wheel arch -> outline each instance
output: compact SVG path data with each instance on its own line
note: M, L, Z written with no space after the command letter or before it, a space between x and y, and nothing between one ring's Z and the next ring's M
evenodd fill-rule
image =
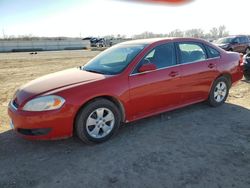
M77 111L74 118L73 127L75 131L75 124L77 116L82 109L87 105L90 103L94 102L96 100L101 99L105 99L110 101L116 105L119 110L121 114L122 122L125 122L126 120L126 116L125 109L123 104L120 100L115 97L106 95L102 95L104 96L97 96L90 99L84 102Z
M214 80L212 84L213 86L213 84L218 78L223 77L227 79L230 87L231 87L232 83L232 78L231 74L227 72L222 72L224 73L219 74Z
M216 79L218 79L220 77L224 77L228 80L230 88L232 84L232 78L231 74L225 72L225 73L220 74Z
M229 89L232 85L232 77L230 73L224 72L220 74L213 80L213 81L210 86L209 93L210 93L215 81L219 78L222 77L226 78L227 79L229 84Z
M103 98L109 100L115 104L118 108L121 114L122 120L122 122L125 122L126 120L126 116L125 109L123 104L120 100L115 97L106 95L98 97L97 97L94 99Z

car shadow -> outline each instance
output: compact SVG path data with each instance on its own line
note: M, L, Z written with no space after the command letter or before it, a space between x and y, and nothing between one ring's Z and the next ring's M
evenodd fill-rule
M245 80L241 80L241 81L246 83L250 83L250 80L243 79Z
M209 187L214 187L219 185L223 187L231 183L243 187L249 183L248 179L250 158L250 124L250 110L243 107L228 103L217 108L208 107L205 102L180 109L123 125L117 135L105 143L96 145L86 145L76 138L58 141L29 141L19 138L12 130L0 134L0 187L80 187L124 187L172 187L184 187L188 185L192 187L200 187L205 184Z

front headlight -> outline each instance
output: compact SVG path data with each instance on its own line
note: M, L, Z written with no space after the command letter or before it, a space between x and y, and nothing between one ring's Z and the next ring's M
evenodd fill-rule
M65 99L62 98L62 97L54 95L48 95L50 96L45 96L36 98L29 101L24 105L23 110L26 111L46 111L58 109L65 103Z
M225 45L219 46L222 48L228 48L229 45L227 44Z

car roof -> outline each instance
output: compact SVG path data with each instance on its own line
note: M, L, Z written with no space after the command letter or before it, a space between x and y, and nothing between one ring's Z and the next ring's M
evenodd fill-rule
M228 35L230 36L222 37L223 38L230 38L243 37L249 37L246 35Z
M119 44L130 45L128 44L134 45L138 45L143 44L141 45L145 44L144 45L156 43L161 42L174 41L172 42L188 41L192 41L196 42L194 41L201 42L206 42L205 40L196 38L177 37L169 37L165 38L154 38L144 39L140 39L128 41L121 43Z

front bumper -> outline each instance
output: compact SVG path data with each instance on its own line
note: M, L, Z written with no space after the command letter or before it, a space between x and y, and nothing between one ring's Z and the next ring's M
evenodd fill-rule
M73 124L74 119L72 116L72 109L68 109L65 105L64 107L58 110L49 111L43 112L26 112L18 109L13 106L11 101L8 108L8 114L11 119L14 130L22 137L26 139L35 140L50 140L67 138L72 136L73 132Z

